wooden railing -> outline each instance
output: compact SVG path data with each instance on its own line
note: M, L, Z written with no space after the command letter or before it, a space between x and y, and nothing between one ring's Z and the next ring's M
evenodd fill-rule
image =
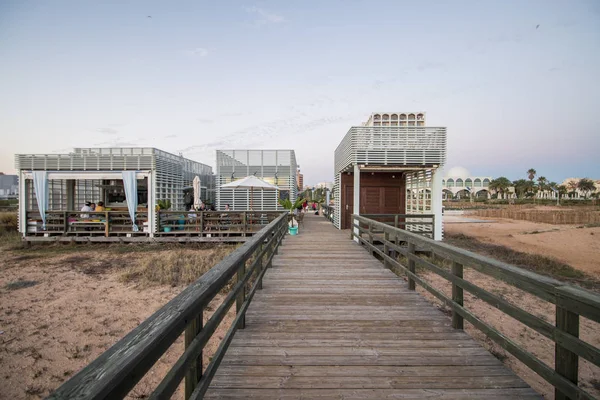
M41 215L38 211L28 211L26 215L27 219L26 228L26 236L49 235L73 235L96 236L144 235L149 234L148 212L136 212L135 221L139 231L134 233L131 218L128 211L103 211L99 212L79 211L46 211L46 228L43 230Z
M170 398L185 376L185 397L195 399L203 397L236 331L245 327L245 314L256 291L262 289L262 280L287 230L287 213L280 213L279 217L266 226L242 246L238 248L128 334L108 350L53 392L48 399L113 399L125 397L128 393L185 330L185 351L150 396L151 400ZM207 366L203 371L202 354L205 345L212 336L234 302L236 303L236 317ZM225 288L234 275L236 283L203 327L203 315L205 308L218 292Z
M173 235L177 236L186 235L219 237L224 236L246 236L255 233L274 220L281 215L282 211L205 211L201 212L189 211L185 212L179 211L160 211L158 214L158 231L155 236L162 236Z
M334 208L333 206L325 205L321 205L323 215L328 219L328 220L333 221L334 215Z
M352 237L368 248L370 252L381 257L386 267L394 266L407 275L409 289L414 290L418 283L452 310L452 327L463 330L463 320L467 321L555 387L555 399L594 399L578 383L579 357L598 367L600 364L600 349L579 338L579 316L584 317L596 323L600 322L600 295L550 278L440 242L361 216L353 215L352 225L358 232L352 229ZM462 291L466 291L555 342L555 365L554 369L478 317L464 305ZM488 276L505 282L555 305L557 321L554 325L537 316L530 313L465 279L462 272L465 267L473 269ZM452 298L435 288L416 273L416 266L422 267L439 275L452 283ZM448 270L416 255L416 248L452 262L452 268ZM373 234L376 229L384 233L383 250L373 244ZM406 266L398 261L397 253L407 258Z
M393 226L396 228L401 228L433 239L435 230L435 214L361 214L362 217L367 218ZM375 232L379 234L383 232Z
M281 215L281 211L245 211L241 212L225 211L162 211L156 212L157 228L156 236L199 236L203 237L248 236L257 232ZM149 224L148 212L137 211L135 217L139 232L134 232L128 211L105 211L99 212L77 211L46 211L46 228L43 229L41 216L38 211L27 211L26 236L49 236L62 235L85 236L103 236L148 235L152 230Z

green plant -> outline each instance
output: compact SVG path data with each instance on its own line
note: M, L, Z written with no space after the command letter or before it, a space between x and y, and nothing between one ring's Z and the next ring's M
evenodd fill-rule
M157 208L160 210L167 210L171 208L171 204L170 200L166 199L167 200L158 200L157 203Z
M279 204L285 209L290 211L291 218L291 222L292 226L298 225L297 224L297 222L295 218L294 211L295 210L301 206L304 200L305 199L298 197L294 203L293 203L288 199L279 199Z

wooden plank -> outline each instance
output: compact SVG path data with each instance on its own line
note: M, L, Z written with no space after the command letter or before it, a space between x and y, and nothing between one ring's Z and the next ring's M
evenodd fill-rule
M262 376L285 377L291 376L300 377L366 377L370 376L385 377L401 377L405 376L418 377L450 377L477 376L481 377L514 375L511 371L498 364L491 366L463 366L459 368L455 366L375 366L369 368L358 366L337 365L333 366L295 366L265 365L249 366L231 365L223 366L216 375L223 376Z
M213 389L206 394L205 399L211 399L216 398L225 400L232 399L288 399L351 400L376 399L421 399L452 400L507 400L516 399L523 400L542 399L539 395L530 388L474 389L405 389L401 390L393 389L332 389L328 390L307 388L299 389L253 389L244 388L240 389Z
M484 376L485 377L461 376L459 380L454 376L401 376L391 377L369 376L329 376L325 377L315 376L303 377L291 376L282 378L277 376L232 376L220 375L213 378L212 388L244 388L267 389L271 388L292 389L310 388L315 389L379 389L383 388L406 389L431 389L454 388L467 389L465 388L480 389L503 387L508 388L525 388L529 386L514 375Z

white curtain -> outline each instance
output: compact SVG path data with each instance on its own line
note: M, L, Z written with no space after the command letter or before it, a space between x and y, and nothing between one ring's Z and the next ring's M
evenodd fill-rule
M40 212L42 220L42 230L46 230L46 212L48 208L48 204L49 198L48 194L48 190L47 171L32 171L33 179L33 184L37 202L39 212Z
M132 221L132 230L137 233L139 230L138 226L135 223L135 218L137 207L138 201L137 190L137 186L136 171L123 171L122 174L124 186L126 200L130 217Z

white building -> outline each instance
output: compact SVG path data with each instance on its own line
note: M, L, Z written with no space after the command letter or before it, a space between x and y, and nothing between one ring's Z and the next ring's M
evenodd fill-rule
M284 210L278 203L278 198L289 198L293 203L296 199L298 191L297 184L297 173L298 169L294 150L217 150L216 157L216 204L218 210L224 210L227 204L233 210L240 211L249 210L251 202L254 210L267 211ZM224 189L220 186L242 178L253 175L280 188L280 191L268 190ZM249 200L252 193L252 202Z
M45 225L45 218L56 220L61 217L60 222L52 224L49 234L66 234L69 227L68 215L81 215L77 212L87 202L103 202L107 210L115 213L124 212L119 218L127 220L128 226L138 225L144 228L137 231L115 231L114 235L127 234L153 236L158 230L158 219L155 210L159 200L170 202L172 211L187 210L183 191L190 186L197 175L200 179L205 202L210 197L214 177L210 166L154 148L76 148L68 154L15 154L15 162L19 175L19 230L23 235L40 233L39 220ZM135 199L136 204L129 203L128 198ZM38 198L38 191L46 198Z
M359 126L351 127L335 151L335 191L334 224L341 229L351 228L351 214L383 214L434 215L433 235L436 240L442 240L442 177L440 171L446 160L446 127L425 127L425 112L401 112L383 113L372 113L367 122ZM415 225L410 226L416 230L421 229Z
M442 179L443 195L444 200L451 199L469 199L471 195L481 198L490 198L491 194L489 189L489 185L493 178L489 176L473 176L466 168L460 167L453 167L446 172L444 178Z

